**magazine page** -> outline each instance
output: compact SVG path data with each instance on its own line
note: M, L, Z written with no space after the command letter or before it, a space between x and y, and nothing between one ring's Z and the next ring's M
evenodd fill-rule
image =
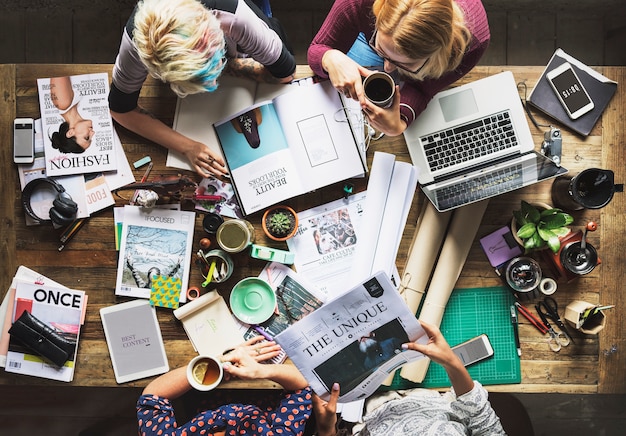
M155 278L161 276L172 278L180 284L180 290L186 290L188 286L189 270L191 263L191 258L195 218L195 212L156 208L148 209L128 205L124 208L116 286L115 291L116 295L143 298L150 298ZM181 303L186 302L186 292L180 292L179 299Z
M290 89L290 85L260 83L249 79L236 77L225 74L219 78L219 86L214 92L189 95L184 98L178 98L174 118L173 129L188 137L204 144L215 153L221 153L216 134L213 125L218 122L253 105L257 102L269 100L275 96ZM193 170L190 165L188 159L180 153L170 150L167 155L166 166L189 170Z
M366 167L361 157L360 149L351 127L346 118L342 103L338 93L329 81L296 87L294 91L280 95L273 100L283 130L291 151L293 160L298 163L298 173L304 186L302 192L306 192L354 177L363 176L366 172Z
M256 105L215 124L215 128L243 214L248 215L281 201L303 193L299 168L292 157L290 147L283 134L274 106L270 101Z
M17 281L15 291L15 297L12 315L12 322L19 318L23 312L27 311L68 340L73 340L78 344L82 316L86 298L84 291L68 289L51 285L38 284L30 282ZM5 371L10 372L68 382L72 380L75 367L76 347L72 356L61 368L51 364L41 357L33 353L16 339L10 336Z
M340 402L348 402L369 397L383 381L399 367L409 362L424 358L421 353L411 350L403 350L400 345L409 342L427 343L428 338L415 316L408 308L385 273L379 272L339 297L326 303L322 307L291 326L276 336L276 340L283 348L317 394L328 401L333 383L339 383L341 390Z
M268 320L256 326L248 325L237 320L241 333L245 340L261 335L270 341L278 334L294 323L313 312L324 304L325 297L313 284L287 266L277 262L270 262L261 272L258 277L269 283L274 290L277 298L276 311ZM281 354L270 361L273 363L283 363L288 356L282 349Z
M299 228L295 236L286 241L290 251L295 253L295 260L294 265L297 272L314 284L327 298L349 289L354 285L352 270L354 257L360 237L361 219L364 214L366 191L349 196L347 200L342 198L298 213Z
M42 123L47 175L52 176L108 171L117 170L116 155L114 148L114 128L108 105L109 81L107 72L81 75L37 79Z

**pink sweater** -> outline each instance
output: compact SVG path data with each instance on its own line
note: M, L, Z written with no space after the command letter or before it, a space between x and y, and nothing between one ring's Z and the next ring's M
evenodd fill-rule
M486 13L480 0L454 0L464 12L467 25L472 35L472 39L460 65L453 71L447 73L437 79L427 79L423 81L406 80L401 90L401 116L410 125L436 93L446 88L469 72L478 62L489 45L490 35ZM308 62L313 71L321 77L328 78L328 73L322 69L322 58L325 52L331 49L337 49L347 54L360 32L364 33L367 40L373 35L375 19L372 12L373 0L336 0L317 34L314 38L308 50Z

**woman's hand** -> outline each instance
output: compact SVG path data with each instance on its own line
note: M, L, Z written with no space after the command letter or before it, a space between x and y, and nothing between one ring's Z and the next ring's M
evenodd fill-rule
M224 363L223 367L227 381L232 378L251 379L261 379L268 378L267 365L260 364L277 356L280 352L280 346L273 341L269 342L261 336L255 336L220 357Z
M316 419L316 428L318 436L333 436L336 434L337 416L337 403L340 392L340 388L338 383L334 383L332 387L330 398L328 402L325 401L315 394L313 396L313 408Z
M407 126L400 116L400 89L397 84L392 105L388 108L381 108L370 101L366 99L361 103L361 107L371 127L390 136L396 136L403 133Z
M194 170L203 177L207 177L208 174L212 174L219 177L227 174L227 170L224 162L221 156L215 153L204 144L196 141L193 141L187 149L183 152Z
M403 349L411 349L422 353L435 362L443 366L450 379L452 385L457 396L463 395L473 389L474 383L471 377L458 356L454 353L441 332L436 326L420 321L421 324L429 339L426 344L412 343L403 344Z
M330 81L336 89L347 97L357 100L363 105L366 100L364 94L362 82L362 78L373 72L361 66L342 52L338 50L329 50L324 55L322 59L322 67L328 72Z

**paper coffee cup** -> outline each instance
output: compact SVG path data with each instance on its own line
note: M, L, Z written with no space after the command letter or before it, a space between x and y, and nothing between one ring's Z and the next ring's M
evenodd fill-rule
M371 74L365 78L363 82L364 92L367 99L376 105L383 108L387 108L391 106L395 92L395 83L392 77L388 74L384 72L379 71Z
M223 371L222 364L217 358L209 356L197 356L188 363L186 374L188 381L193 388L200 391L208 391L213 389L219 385L223 377Z

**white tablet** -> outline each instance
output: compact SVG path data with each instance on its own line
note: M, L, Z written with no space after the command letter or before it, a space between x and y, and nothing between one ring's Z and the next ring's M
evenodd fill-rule
M169 367L160 328L154 307L150 305L148 300L139 299L102 308L100 314L107 343L117 383L122 383L169 372Z

